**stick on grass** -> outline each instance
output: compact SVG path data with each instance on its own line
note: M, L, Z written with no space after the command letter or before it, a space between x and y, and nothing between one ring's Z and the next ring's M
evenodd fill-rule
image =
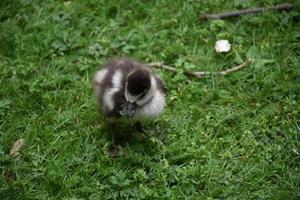
M277 5L268 7L251 8L242 10L232 11L224 13L208 14L201 15L200 18L202 20L207 20L212 19L212 20L216 19L220 19L232 17L236 17L245 14L254 14L269 11L290 11L293 9L293 5L288 3L285 3Z
M253 62L254 61L250 59L245 62L241 64L234 67L230 68L220 71L216 72L202 71L184 71L183 73L189 76L196 77L194 78L200 79L206 76L215 75L220 75L224 76L229 74L230 73L240 70ZM155 68L159 68L175 73L179 73L179 71L177 69L164 64L161 62L153 62L148 64L148 66Z

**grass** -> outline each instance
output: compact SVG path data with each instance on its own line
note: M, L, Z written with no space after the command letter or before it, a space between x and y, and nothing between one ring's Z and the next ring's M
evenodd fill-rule
M199 14L250 7L272 5L281 2L276 0L266 1L253 0L249 1L175 1L171 0L155 1L64 1L5 0L0 3L0 189L0 199L300 199L300 125L299 121L300 61L300 36L299 9L289 13L277 13L271 12L253 16L244 16L234 19L202 22L198 21ZM182 74L175 75L165 71L157 70L169 88L168 105L163 115L148 127L159 130L142 145L135 137L130 137L123 143L121 155L114 161L107 156L108 139L106 127L99 112L91 86L91 76L108 57L128 55L145 62L162 61L179 69L218 71L238 64L252 57L256 63L226 77L212 76L201 80L189 79ZM217 39L228 39L234 46L229 54L215 54L213 46ZM10 147L18 138L24 138L27 144L22 148L20 160L15 160L9 156Z

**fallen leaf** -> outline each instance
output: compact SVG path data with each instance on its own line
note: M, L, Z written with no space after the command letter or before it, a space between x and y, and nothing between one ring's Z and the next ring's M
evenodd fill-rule
M17 156L20 155L20 150L22 146L23 146L25 142L24 139L21 138L19 139L15 142L10 150L10 156L15 157L16 157L16 159L20 158Z

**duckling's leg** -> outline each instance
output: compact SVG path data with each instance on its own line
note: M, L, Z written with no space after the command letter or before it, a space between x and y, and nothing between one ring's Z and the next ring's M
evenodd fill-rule
M145 140L147 134L147 136L151 136L154 135L157 131L158 133L157 129L149 129L145 130L142 124L140 123L142 122L137 121L134 125L135 130L139 133L140 133L140 135L142 138L143 136Z
M116 144L118 143L116 143L117 137L117 131L116 133L118 125L117 123L109 123L108 126L111 138L111 144L108 149L108 152L111 158L115 158L118 154L120 149Z
M138 121L136 122L135 122L134 126L136 131L140 133L145 134L146 133L145 129L144 129L142 124L140 124L142 123Z
M138 134L134 134L138 139L139 141L144 142L146 139L146 133L145 129L144 129L142 124L138 121L136 123L135 121L134 127L135 131L139 133Z

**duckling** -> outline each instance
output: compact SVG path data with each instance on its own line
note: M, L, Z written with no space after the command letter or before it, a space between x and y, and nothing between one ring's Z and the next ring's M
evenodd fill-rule
M99 70L96 73L93 79L93 86L100 108L101 112L108 123L110 128L110 134L112 139L112 143L109 149L109 153L111 157L115 157L118 153L119 149L116 145L116 127L121 123L133 123L139 132L144 132L141 122L153 120L159 116L165 108L166 102L165 98L167 93L167 90L161 78L154 74L150 68L130 58L117 58L109 61Z

